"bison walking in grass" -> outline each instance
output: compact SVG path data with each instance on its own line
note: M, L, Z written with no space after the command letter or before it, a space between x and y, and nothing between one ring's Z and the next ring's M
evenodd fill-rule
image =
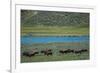
M44 49L46 50L42 50L41 53L43 53L43 54L48 56L53 54L51 49Z
M68 49L63 49L59 50L59 53L63 54L72 53L74 52L74 50Z
M87 49L83 49L80 51L84 52L88 52L88 50Z
M25 51L22 53L24 57L25 56L31 57L37 55L35 54L39 54L39 52L35 49L33 49L29 51Z
M74 51L75 50L69 49L67 49L67 53L73 53Z
M81 54L83 52L80 50L74 50L74 53L77 54Z
M61 54L65 54L72 53L79 54L89 51L86 49L76 49L78 50L72 49L74 50L70 49L63 49L59 50L59 53Z
M85 52L89 52L88 51L87 49L81 49L79 50L74 50L75 55L76 54L80 54Z
M66 52L63 50L59 50L59 53L64 54Z

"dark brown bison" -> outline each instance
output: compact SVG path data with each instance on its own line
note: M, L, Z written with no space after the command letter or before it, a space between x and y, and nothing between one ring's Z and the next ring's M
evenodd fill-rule
M51 49L44 49L46 50L42 50L41 53L43 53L43 54L48 56L53 54Z
M68 48L67 53L73 53L75 51L71 49L69 49Z
M40 53L36 50L33 49L29 51L25 51L22 53L24 57L25 56L31 57L37 55L35 54L39 54Z
M23 52L22 55L25 56L29 56L30 58L31 54L28 52Z
M59 50L59 53L64 54L66 52L63 50Z
M63 49L59 50L59 53L63 54L72 53L74 52L74 50L68 49Z
M82 52L87 52L89 50L85 49L81 49Z
M81 54L83 52L80 50L74 50L74 53L77 54Z
M75 55L76 54L80 54L88 51L87 49L81 49L79 50L74 50Z

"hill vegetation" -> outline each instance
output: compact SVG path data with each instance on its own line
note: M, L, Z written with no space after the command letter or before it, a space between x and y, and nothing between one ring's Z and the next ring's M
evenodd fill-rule
M54 11L45 11L29 10L21 10L21 35L25 35L26 36L30 34L33 36L67 36L71 35L71 36L75 35L79 36L77 35L89 35L89 13L85 13L73 12L60 12L56 11L58 12Z
M22 26L73 26L88 27L89 25L89 13L85 13L71 12L61 12L47 11L38 11L34 10L36 11L32 10L21 10L21 22Z

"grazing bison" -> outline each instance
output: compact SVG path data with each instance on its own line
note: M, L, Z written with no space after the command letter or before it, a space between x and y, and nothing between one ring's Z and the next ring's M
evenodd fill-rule
M25 56L31 57L37 55L35 54L39 54L40 53L36 50L33 49L29 51L25 51L22 53L24 57Z
M54 54L50 51L44 53L48 56Z
M64 54L65 53L64 50L59 50L59 53Z
M89 50L85 49L80 50L83 52L87 52Z
M67 53L67 49L63 49L59 50L59 53L63 54Z
M46 50L42 50L41 53L43 53L43 54L48 56L53 54L51 49L44 49Z
M81 50L77 50L77 52L75 49L74 53L77 54L81 54L82 53Z
M63 50L59 50L59 53L63 54L72 53L74 52L74 50L68 49L61 49Z
M31 54L28 52L23 52L23 54L22 52L23 56L29 56L30 58Z
M75 51L70 49L69 49L68 48L67 53L73 53Z
M75 55L76 54L80 54L88 51L87 49L82 49L80 50L74 50Z

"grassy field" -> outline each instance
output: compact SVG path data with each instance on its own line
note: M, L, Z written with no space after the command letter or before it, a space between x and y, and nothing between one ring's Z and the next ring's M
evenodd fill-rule
M54 27L48 26L38 26L32 27L34 26L30 27L24 27L26 26L22 27L21 28L21 35L24 36L28 36L30 34L33 36L78 36L89 35L89 28L87 27L82 27L84 28L78 27L68 27L64 26L66 27L62 26L63 27L55 26Z
M40 51L44 49L49 48L53 50L53 55L51 56L47 56L40 53L37 55L32 57L28 57L21 55L21 61L22 63L33 62L41 62L56 61L61 61L76 60L85 60L89 59L89 51L87 52L83 52L85 53L79 54L72 53L61 55L63 54L59 54L58 50L59 52L59 50L64 48L65 49L84 49L84 48L89 50L89 43L87 42L82 42L84 43L81 42L79 43L53 43L39 44L26 45L22 45L21 48L21 53L24 51L30 50L34 48L37 48L38 51Z
M47 56L37 56L39 55L31 57L22 56L21 61L22 63L35 62L43 62L56 61L65 61L78 60L88 60L89 58L89 54L87 53L78 54L74 54L70 53L72 54L59 55Z

